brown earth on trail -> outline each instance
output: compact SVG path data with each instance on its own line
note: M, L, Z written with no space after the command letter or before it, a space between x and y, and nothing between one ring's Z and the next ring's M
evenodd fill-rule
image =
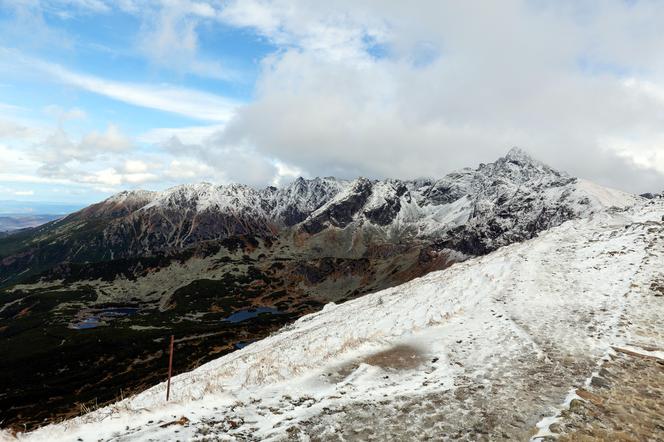
M397 345L387 350L372 354L363 359L361 362L386 369L402 370L413 369L421 365L427 360L419 349L406 345Z
M576 399L572 401L569 408L561 413L562 419L550 427L551 432L560 436L557 440L562 442L591 441L627 441L631 442L664 440L664 360L628 350L616 349L618 353L605 363L597 376L592 379L590 386L586 389L580 389L576 392L583 400Z
M363 358L356 359L335 368L328 375L328 380L332 382L338 382L346 378L362 364L366 364L378 367L388 371L413 370L425 363L427 359L420 349L409 345L396 345L388 349L374 353Z

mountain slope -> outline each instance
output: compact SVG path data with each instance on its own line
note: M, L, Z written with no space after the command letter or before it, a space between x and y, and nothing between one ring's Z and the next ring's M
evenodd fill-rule
M622 207L640 203L645 199L600 187L555 170L535 160L517 148L495 162L455 172L437 180L339 180L332 178L298 179L287 187L258 190L239 185L219 186L204 184L180 186L161 192L137 191L123 192L61 220L0 239L0 350L6 357L0 359L0 421L12 426L34 428L51 419L78 414L82 404L103 404L128 393L142 391L163 379L164 336L177 335L182 353L175 370L187 371L262 337L302 316L319 310L328 302L341 302L390 287L512 243L532 238L542 231L570 219L588 216L612 206ZM226 320L239 314L247 318L237 323Z
M165 384L161 384L141 394L66 423L46 427L20 438L27 440L67 440L107 438L122 440L204 440L215 437L248 440L340 440L376 438L380 440L420 440L424 437L462 439L525 440L535 435L545 438L551 429L568 437L616 437L626 431L638 440L656 437L662 411L644 389L631 389L629 395L609 400L600 408L600 399L639 379L653 391L664 390L664 296L664 220L664 202L654 201L629 210L611 210L584 220L570 221L535 238L456 265L448 269L339 305L329 304L320 312L307 316L273 336L173 379L171 404L164 404ZM626 400L643 402L635 408L632 401L618 413L604 412ZM640 372L624 372L629 363L640 367Z

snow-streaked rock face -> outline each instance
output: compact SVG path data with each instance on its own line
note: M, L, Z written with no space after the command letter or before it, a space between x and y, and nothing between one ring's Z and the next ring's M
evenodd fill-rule
M180 186L161 192L123 192L97 205L96 211L119 216L104 229L105 242L124 245L118 253L141 254L171 247L182 248L200 241L218 239L236 235L274 236L287 229L314 237L329 230L344 230L349 238L355 238L357 232L371 232L371 241L391 238L408 239L424 239L470 255L482 254L507 244L530 238L539 232L573 218L584 216L610 206L625 207L643 198L598 186L557 171L534 159L518 148L514 148L504 157L493 163L452 173L439 180L369 180L364 178L348 181L332 178L298 179L286 187L257 189L237 184L218 186L207 183Z
M537 433L545 437L550 423L612 354L612 347L628 347L659 359L664 355L652 350L664 348L664 308L662 264L664 260L664 202L652 201L633 208L596 213L588 219L569 221L531 240L499 249L484 257L472 259L393 288L338 305L330 304L318 313L306 316L277 334L173 379L171 404L164 403L165 385L161 384L141 394L84 416L18 437L22 440L202 440L333 440L413 440L451 438L466 440L525 440Z
M663 191L659 193L645 193L641 195L643 197L647 199L664 199L664 191Z

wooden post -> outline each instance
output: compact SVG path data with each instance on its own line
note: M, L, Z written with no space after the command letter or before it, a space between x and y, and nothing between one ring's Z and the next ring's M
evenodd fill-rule
M174 352L174 335L171 335L170 342L169 360L168 377L167 388L166 397L166 401L168 401L170 396L170 388L172 372L173 350Z

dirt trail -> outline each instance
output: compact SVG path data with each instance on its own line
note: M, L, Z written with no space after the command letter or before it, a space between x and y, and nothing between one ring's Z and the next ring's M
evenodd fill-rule
M619 330L616 344L596 374L590 378L587 387L575 389L576 396L559 415L557 420L549 428L552 434L540 440L581 441L664 441L664 325L664 272L664 224L650 223L642 226L647 232L649 241L646 247L647 253L627 294L625 308L620 317Z

